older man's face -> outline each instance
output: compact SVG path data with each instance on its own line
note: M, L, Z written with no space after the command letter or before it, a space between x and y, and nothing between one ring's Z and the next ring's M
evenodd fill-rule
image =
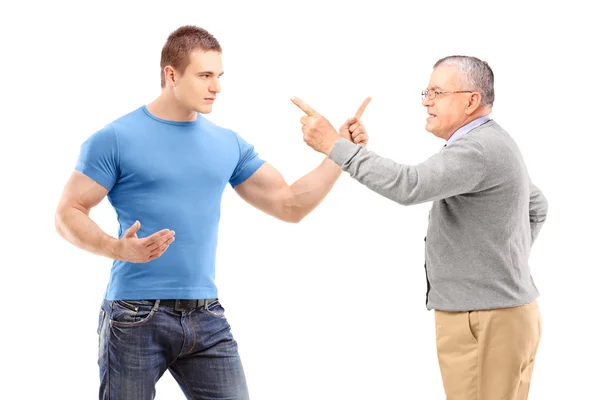
M469 103L469 93L442 93L436 95L434 99L430 99L426 96L422 104L427 107L428 117L426 121L426 130L432 133L436 136L447 140L456 130L462 126L469 116L465 111ZM428 87L429 93L438 92L451 92L464 90L460 81L459 70L457 66L441 64L432 73Z

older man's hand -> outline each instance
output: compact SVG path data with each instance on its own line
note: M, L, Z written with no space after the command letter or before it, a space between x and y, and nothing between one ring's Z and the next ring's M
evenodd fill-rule
M291 101L307 114L301 118L302 128L304 135L304 141L315 150L324 154L328 155L340 136L341 136L355 143L366 145L368 137L360 118L371 99L369 97L362 103L354 117L346 121L347 122L341 126L339 135L335 130L329 121L301 99L292 96Z
M370 101L371 101L371 97L367 97L363 102L357 111L354 117L349 119L341 126L339 131L340 135L351 142L365 146L368 142L369 137L367 133L363 123L360 119Z

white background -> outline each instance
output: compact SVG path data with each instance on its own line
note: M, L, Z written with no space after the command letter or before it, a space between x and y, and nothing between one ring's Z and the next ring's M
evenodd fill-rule
M177 2L117 1L58 3L3 2L1 17L2 214L1 303L2 366L0 392L1 399L97 399L97 314L109 275L111 261L79 250L54 233L54 213L62 188L73 168L82 142L103 125L154 99L160 91L160 50L169 33L183 24L201 25L215 35L224 48L223 90L208 118L236 131L255 146L261 156L279 169L290 184L320 163L322 157L303 143L299 121L301 113L288 99L298 95L339 126L369 96L374 97L362 118L371 136L369 149L404 163L419 163L445 144L424 130L426 113L419 92L426 87L434 61L449 54L475 55L489 62L496 74L496 102L492 116L518 141L533 180L549 199L549 217L531 253L530 264L541 295L544 329L529 399L600 399L598 380L600 351L596 323L599 269L597 188L599 135L598 120L598 29L588 4L581 2L418 2L413 3L343 2ZM243 202L228 185L225 191L218 249L217 285L242 356L252 399L444 399L436 355L433 313L425 310L424 237L430 203L406 208L375 194L344 174L325 201L299 225L286 224L263 214ZM91 215L109 234L117 235L114 212L106 200ZM157 385L157 399L184 399L173 378L167 372Z

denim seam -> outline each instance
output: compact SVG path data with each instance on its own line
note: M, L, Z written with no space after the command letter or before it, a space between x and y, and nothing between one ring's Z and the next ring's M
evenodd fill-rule
M107 312L108 316L108 321L106 321L107 325L105 335L106 335L105 340L105 347L104 354L106 366L107 394L107 400L110 400L111 394L111 383L110 374L111 376L110 355L109 351L110 345L109 341L110 339L110 335L112 334L112 330L110 326L110 322L112 314L112 302L109 305L109 312Z
M195 310L193 310L192 313L190 313L190 319L191 325L193 332L193 341L190 350L186 353L189 354L195 349L197 341L197 333L195 327L195 326L192 321L191 315Z

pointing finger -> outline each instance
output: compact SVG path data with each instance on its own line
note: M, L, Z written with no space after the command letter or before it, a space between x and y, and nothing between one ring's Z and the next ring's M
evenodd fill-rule
M360 119L365 110L367 106L370 102L371 101L371 97L367 97L358 109L355 115L355 118Z
M302 100L296 97L291 97L291 101L296 105L309 116L313 116L318 114L315 110Z

